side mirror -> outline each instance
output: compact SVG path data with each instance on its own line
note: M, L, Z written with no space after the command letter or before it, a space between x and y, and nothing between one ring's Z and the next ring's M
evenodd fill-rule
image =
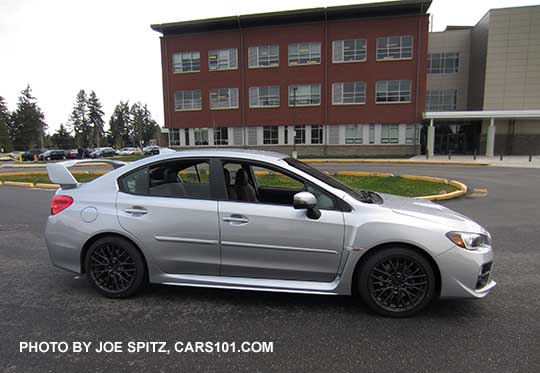
M307 210L306 215L311 219L319 219L321 215L320 211L317 207L317 200L315 196L311 193L307 192L300 192L295 194L293 200L293 205L294 209L303 209Z

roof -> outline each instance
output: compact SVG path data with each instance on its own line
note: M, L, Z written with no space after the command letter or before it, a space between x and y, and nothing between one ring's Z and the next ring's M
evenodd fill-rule
M436 112L424 112L424 119L488 119L492 118L497 119L534 119L540 118L540 110L493 110L489 111L458 111Z
M230 30L253 27L264 26L331 20L338 20L354 18L406 15L417 15L426 14L433 0L402 0L363 4L305 9L224 17L168 23L150 25L152 29L165 35L222 30Z

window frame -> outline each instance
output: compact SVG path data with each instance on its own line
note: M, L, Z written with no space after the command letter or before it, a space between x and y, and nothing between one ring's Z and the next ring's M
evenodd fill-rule
M263 126L263 145L278 145L279 143L279 127L277 126ZM267 140L264 135L268 132L269 132L271 136L267 139L270 141L267 142ZM273 136L273 133L275 129L275 136Z
M209 146L209 138L208 134L209 132L209 128L205 127L201 127L199 128L193 128L193 146ZM199 143L197 143L201 141L197 141L197 132L201 133L199 134L200 140L203 133L206 133L206 144L202 143L204 144Z
M376 48L375 53L376 57L376 61L380 62L391 61L395 61L412 60L414 56L414 35L391 35L387 36L377 37L376 42ZM399 53L400 57L395 58L393 57L389 57L390 51L392 48L389 47L391 38L396 38L398 37L400 38ZM410 57L403 57L404 52L403 41L404 38L411 38L410 53ZM382 39L386 39L387 44L386 48L379 47L379 41L384 40ZM381 58L379 56L379 50L386 50L386 56ZM409 47L406 48L409 49Z
M240 98L239 95L239 89L236 87L226 87L222 88L211 88L209 91L210 110L230 110L239 109ZM221 96L220 91L222 90L228 90L228 98L229 106L231 103L231 99L232 95L231 94L232 90L236 90L236 97L237 99L236 106L218 107L212 107L212 99L213 91L216 91L218 99ZM219 99L217 102L219 103Z
M173 53L172 58L172 66L173 74L182 74L197 73L201 71L201 55L200 51L196 50L191 50L193 51L181 51ZM175 63L175 58L176 54L181 56L181 60L180 65L183 66L183 60L182 58L183 54L187 54L188 52L190 55L190 65L192 69L184 71L185 70L177 71L175 67L178 63ZM198 70L193 70L193 54L195 53L199 55L198 60L199 60L198 65Z
M357 38L353 39L332 40L332 63L336 64L347 63L361 63L367 61L368 51L368 42L366 38ZM354 41L356 45L356 41L363 41L364 44L363 49L364 55L363 59L345 60L345 42L349 41ZM341 43L341 60L335 60L335 48L338 43ZM355 48L355 50L355 56L357 53Z
M255 86L249 87L248 93L249 95L249 107L252 108L256 109L263 108L279 108L280 106L280 101L281 97L280 92L280 86L278 85L271 85L267 86ZM277 105L261 105L261 99L260 90L263 88L268 89L269 93L269 94L265 96L269 101L271 97L275 97L270 94L270 89L276 89L277 87L277 96L275 96L277 99ZM252 95L252 93L251 95L252 89L256 89L257 93L257 105L252 105L251 99Z
M324 145L325 141L324 142L325 138L324 133L325 133L323 125L311 125L310 128L310 135L311 133L310 144L313 145ZM317 138L321 138L319 142L313 142L314 137L313 134L315 130L318 134Z
M292 84L288 86L288 107L301 107L320 106L322 101L321 88L321 83L308 83L306 84ZM298 100L299 94L296 95L296 102L293 104L291 104L291 101L294 96L294 87L298 88L302 86L308 86L310 91L310 96L309 101L313 101L313 95L312 91L314 86L318 86L318 103L298 104Z
M213 130L214 139L213 137L214 146L228 146L229 144L228 129L228 127L215 127ZM220 135L218 141L218 136L216 136L217 133L221 134ZM222 135L225 134L225 136ZM219 141L220 143L217 142Z
M385 145L394 144L399 144L399 124L381 124L381 138L380 140L381 144L387 144ZM393 137L391 132L395 130L397 132L395 138L394 135ZM384 135L385 130L389 131L388 132L388 136L386 138Z
M172 198L181 200L185 199L190 200L218 201L225 196L222 189L219 181L219 177L224 175L216 175L216 168L215 164L218 159L215 157L180 157L164 160L159 160L146 164L124 173L116 178L117 190L122 193L139 197L152 198L166 198L170 199ZM149 171L152 166L161 163L168 163L186 161L190 160L199 160L199 163L208 163L209 167L209 184L210 198L204 198L185 196L155 196L149 194L150 181L149 176ZM144 170L146 168L146 178L147 185L146 190L146 194L139 194L131 193L125 190L124 191L122 180L127 177L137 172Z
M248 47L248 69L267 68L272 68L279 67L280 63L280 49L279 45L267 44L269 45L260 45L252 46ZM260 55L259 50L261 48L268 48L268 53L267 60L272 62L272 55L270 51L272 47L277 47L277 63L273 64L269 63L269 65L260 65L260 61L259 59ZM256 53L257 55L256 59L257 65L252 65L250 57L251 53L250 54L250 49L256 49Z
M366 98L366 85L365 81L355 81L351 82L332 82L332 105L334 106L361 105L365 105L367 101ZM363 87L363 102L354 102L350 103L348 102L344 102L344 88L345 84L350 84L353 83L353 99L355 98L356 92L356 84L361 84ZM341 102L334 101L335 95L335 90L337 85L341 85Z
M304 125L294 125L293 128L293 144L298 145L305 145L306 143L306 126ZM297 142L297 131L304 135L299 136L302 141L303 142ZM297 128L297 127L299 127L298 131Z
M426 111L440 112L441 111L453 111L457 110L457 104L458 94L457 89L436 89L432 90L426 90ZM448 108L444 106L443 100L445 96L445 93L450 93L452 99L453 97L453 104L452 108L448 109ZM433 105L429 105L434 98L436 98L438 102L435 108L433 108Z
M239 68L238 53L238 48L221 48L219 49L215 49L209 50L207 54L208 58L208 71L210 72L219 71L223 71L236 70ZM223 68L219 68L220 64L220 52L225 51L227 52L227 57L228 67ZM211 53L215 52L217 56L217 68L211 68ZM231 67L231 50L234 50L236 63L236 66Z
M175 91L174 98L174 102L175 112L192 111L201 111L202 109L202 90L200 89L194 89L192 90L188 89L186 90L179 90ZM182 102L186 101L185 100L184 97L186 92L191 92L192 94L192 98L195 92L199 92L199 107L194 109L193 104L195 100L193 97L191 100L192 104L192 108L187 108L177 109L177 97L178 93L182 93Z
M457 74L459 71L460 63L459 65L460 56L459 52L435 52L431 53L428 53L427 70L427 74L442 75L446 75ZM433 58L436 54L439 62L439 66L437 71L434 71L432 64L435 59ZM456 65L448 65L448 60L454 60ZM453 69L450 71L446 71L450 67Z
M354 145L363 144L363 129L362 125L345 125L345 145ZM353 129L355 133L353 136L349 137L347 132L351 129Z
M297 66L301 66L320 65L322 62L322 43L317 41L310 41L308 42L293 42L288 44L288 52L287 56L288 66L294 67ZM299 62L301 54L300 52L301 48L299 47L303 44L309 44L309 58L308 56L309 61L305 63L295 62L297 63L291 62L291 46L295 45L299 46L298 47L297 59ZM318 45L318 61L313 62L312 60L317 59L313 55L315 54L312 50L313 45Z
M408 104L412 103L412 80L401 79L399 80L377 80L375 83L375 104ZM388 94L389 90L388 89L389 84L393 82L398 82L398 91L389 91L392 92L398 92L397 99L399 100L395 101L388 101L389 97L394 97ZM379 91L378 90L379 82L386 82L386 101L378 101L378 95ZM401 95L401 86L402 82L409 82L409 91L408 100L404 101L400 101Z

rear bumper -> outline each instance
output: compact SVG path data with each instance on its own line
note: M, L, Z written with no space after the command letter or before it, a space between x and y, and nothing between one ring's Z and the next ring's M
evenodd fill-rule
M491 292L496 285L492 278L493 258L493 252L491 247L484 247L474 251L463 249L456 246L440 255L435 258L441 273L441 298L482 298Z
M67 270L71 272L81 274L81 263L80 258L81 252L81 248L84 243L84 238L79 235L81 234L72 228L67 226L56 216L49 216L45 231L45 237L50 259L53 265L59 268ZM67 231L71 234L66 234Z

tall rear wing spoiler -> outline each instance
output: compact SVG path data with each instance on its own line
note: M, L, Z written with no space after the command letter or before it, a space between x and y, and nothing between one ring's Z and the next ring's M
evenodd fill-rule
M47 163L47 170L50 181L55 184L59 184L63 189L74 188L79 184L72 174L68 169L68 168L76 165L98 163L103 164L103 163L111 165L115 169L123 166L127 164L126 162L110 160L106 159L95 159L91 160L74 160L55 163Z

